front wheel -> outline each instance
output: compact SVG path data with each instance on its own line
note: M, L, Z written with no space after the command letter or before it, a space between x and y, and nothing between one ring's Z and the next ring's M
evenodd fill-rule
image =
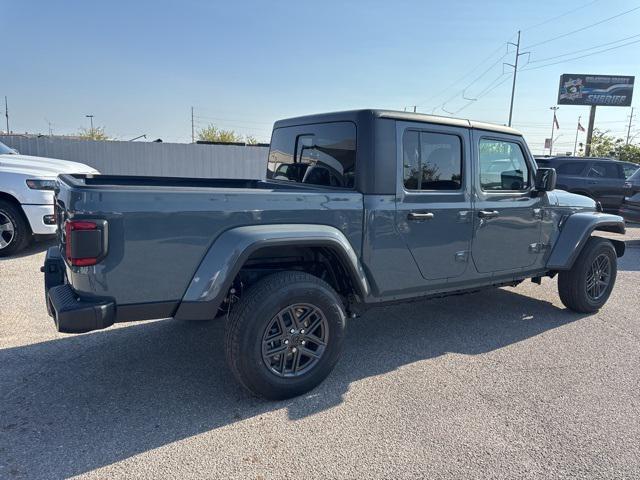
M334 290L324 281L305 272L285 271L265 277L246 291L231 312L227 324L225 339L225 348L227 361L234 375L243 386L253 394L270 399L284 399L300 395L314 388L328 376L338 360L343 344L346 317L341 300Z
M11 203L4 200L0 200L0 257L13 255L19 252L28 246L32 238L29 226L20 208Z
M559 294L563 304L570 309L582 313L591 313L600 309L607 301L613 289L617 273L617 255L615 249L610 241L603 238L591 237L576 260L572 268L567 271L560 271L558 279Z

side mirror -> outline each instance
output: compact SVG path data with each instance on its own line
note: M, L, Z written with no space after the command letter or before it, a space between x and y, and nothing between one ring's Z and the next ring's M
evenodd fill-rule
M551 191L555 189L556 185L557 176L555 168L538 168L536 172L535 183L535 191Z

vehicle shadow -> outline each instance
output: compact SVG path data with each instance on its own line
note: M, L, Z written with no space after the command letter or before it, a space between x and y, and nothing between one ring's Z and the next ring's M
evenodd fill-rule
M414 362L433 359L448 352L476 355L502 348L578 320L581 316L509 290L499 289L459 297L378 308L349 323L344 354L336 369L326 381L308 395L284 402L270 402L250 397L236 383L226 367L223 354L223 322L184 323L173 320L163 320L0 350L0 477L59 478L81 474L167 444L273 410L286 408L290 419L303 418L341 403L352 383L364 378L385 373Z
M628 271L632 272L636 271L640 271L640 244L636 241L632 243L627 242L626 250L624 256L618 259L618 271Z
M0 257L0 262L15 259L26 257L44 252L50 247L56 245L56 241L55 236L51 238L47 238L40 240L34 241L26 248L20 252L9 257Z

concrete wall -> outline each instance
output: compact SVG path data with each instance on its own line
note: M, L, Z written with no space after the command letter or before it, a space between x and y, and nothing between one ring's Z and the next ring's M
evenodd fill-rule
M251 146L182 144L142 142L100 141L77 140L54 137L29 137L17 135L0 135L0 141L9 147L17 149L21 154L63 159L79 162L90 165L105 174L157 176L171 176L213 178L235 178L264 179L268 152L268 147Z

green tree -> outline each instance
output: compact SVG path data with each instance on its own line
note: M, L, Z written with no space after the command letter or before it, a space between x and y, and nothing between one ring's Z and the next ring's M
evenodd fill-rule
M217 128L214 124L209 124L208 126L198 131L198 140L202 141L213 142L236 143L243 142L243 137L232 130L224 130Z
M253 136L251 135L247 135L245 138L245 143L248 145L255 145L259 143L257 139Z
M105 127L95 127L93 128L81 128L78 134L78 136L82 139L88 140L103 141L111 139L105 132Z
M626 143L625 139L616 137L600 130L594 129L591 146L591 155L601 157L609 157L624 161L640 163L640 146Z

